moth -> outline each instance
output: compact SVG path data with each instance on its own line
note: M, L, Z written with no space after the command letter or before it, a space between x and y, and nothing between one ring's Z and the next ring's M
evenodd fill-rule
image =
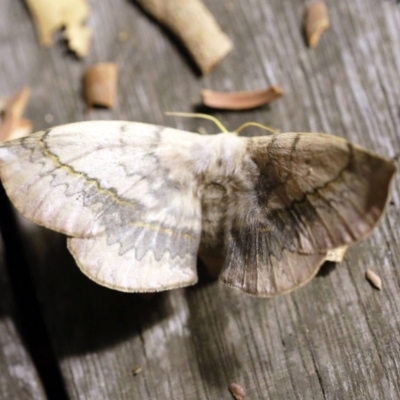
M335 136L315 133L284 133L250 138L228 133L207 136L149 124L119 121L69 123L0 145L0 176L6 191L15 207L31 221L67 235L67 245L81 271L100 285L125 292L152 292L193 285L197 280L197 254L213 254L224 260L219 280L232 287L255 296L272 296L288 292L307 283L317 272L330 250L356 242L369 234L383 214L396 168L393 162Z

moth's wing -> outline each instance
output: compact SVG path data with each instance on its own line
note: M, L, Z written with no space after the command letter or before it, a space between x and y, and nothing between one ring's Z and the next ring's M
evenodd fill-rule
M226 240L226 260L221 276L222 281L245 292L260 296L271 296L289 291L306 283L316 274L328 251L352 243L368 235L382 215L387 201L391 181L396 169L394 163L371 153L342 139L330 135L305 133L283 133L271 137L250 139L248 147L251 167L255 172L253 177L254 185L250 190L237 191L229 207Z
M190 152L197 135L147 124L100 121L65 125L18 140L4 143L0 148L0 167L1 179L10 198L18 210L28 219L69 236L68 247L82 271L99 284L122 291L156 291L189 285L197 282L196 259L201 229L200 202L197 196L196 179L190 167Z

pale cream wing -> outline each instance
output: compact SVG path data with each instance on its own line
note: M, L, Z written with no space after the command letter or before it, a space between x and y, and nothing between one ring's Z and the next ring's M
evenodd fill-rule
M115 121L100 121L65 125L18 140L4 143L0 148L0 172L2 181L8 195L18 210L30 220L54 230L62 232L69 236L68 247L82 271L99 284L122 291L155 291L190 285L197 281L196 260L201 228L201 210L196 178L190 166L190 153L198 135L152 125Z
M252 188L246 191L238 191L230 204L226 240L227 254L221 280L248 293L260 296L270 296L290 291L306 283L316 274L328 251L354 242L369 234L384 212L392 179L396 170L394 163L335 136L309 133L284 133L267 137L250 139L247 151L258 172Z

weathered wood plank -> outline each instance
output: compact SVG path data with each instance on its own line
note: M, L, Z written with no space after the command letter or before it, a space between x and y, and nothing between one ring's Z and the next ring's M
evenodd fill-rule
M0 399L36 399L40 400L46 398L39 378L34 366L19 334L16 323L17 317L17 312L6 269L5 264L3 243L0 237Z
M233 381L242 384L251 399L345 398L396 399L400 390L400 346L398 336L400 328L400 210L400 181L398 176L393 189L393 204L372 237L349 250L345 261L327 274L322 274L301 290L289 295L270 300L250 298L204 277L197 286L158 295L147 301L136 295L118 293L99 287L82 276L65 248L64 237L26 223L21 223L32 264L32 271L56 354L71 398L150 399L174 398L179 399L229 399L228 384ZM216 132L212 126L196 120L173 120L162 115L165 110L189 111L200 101L199 89L234 90L256 89L273 84L280 84L287 93L282 99L263 109L238 113L216 113L230 128L252 119L285 131L322 131L338 134L389 157L400 153L399 103L400 45L400 8L390 1L378 2L373 0L327 1L332 27L323 36L316 50L307 49L300 31L305 3L274 0L206 2L235 44L235 50L207 77L199 77L174 41L132 3L119 0L92 4L90 23L94 31L92 51L84 62L75 61L59 43L49 50L38 47L31 20L22 3L6 0L0 6L11 18L0 23L1 50L0 92L6 94L27 83L32 87L32 99L27 112L37 129L47 128L43 117L50 112L54 119L52 125L85 119L120 118L168 125L195 131L200 124L210 132ZM116 60L119 70L119 101L115 111L97 110L86 116L80 94L80 78L84 68L95 62ZM371 267L383 277L383 291L375 291L364 278L364 270ZM120 44L116 37L120 31L128 31L130 40ZM131 370L137 366L142 366L143 372L134 377ZM255 129L247 134L260 134Z

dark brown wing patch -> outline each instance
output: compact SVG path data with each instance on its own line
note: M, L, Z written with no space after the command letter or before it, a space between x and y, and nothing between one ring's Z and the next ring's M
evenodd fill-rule
M327 253L306 255L291 252L275 241L274 248L270 247L269 237L262 232L253 231L249 230L234 230L228 237L228 244L226 262L220 275L221 281L246 293L262 297L268 297L288 292L308 282L317 272Z

